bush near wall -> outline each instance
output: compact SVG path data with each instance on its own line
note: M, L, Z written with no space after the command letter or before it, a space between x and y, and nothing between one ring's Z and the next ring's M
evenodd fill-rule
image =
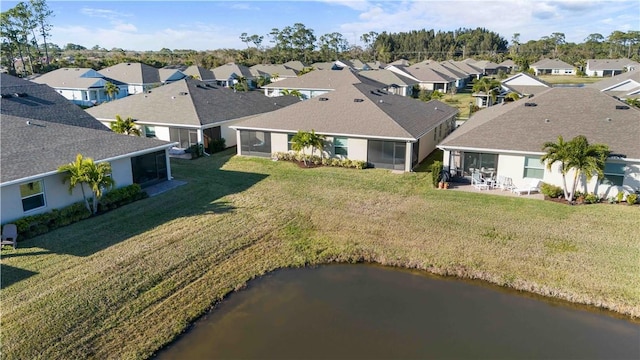
M18 239L20 240L32 238L56 229L79 221L91 217L91 212L86 207L83 201L81 201L60 209L54 209L50 212L28 216L19 219L12 222L16 224L18 232ZM148 196L137 183L128 186L112 190L104 195L100 200L98 206L98 213L103 213L134 201L142 199Z
M328 166L362 169L367 168L367 162L359 160L332 158L323 158L313 155L302 155L301 153L283 152L277 152L272 154L272 159L282 161L303 162L304 159L308 163L318 166Z

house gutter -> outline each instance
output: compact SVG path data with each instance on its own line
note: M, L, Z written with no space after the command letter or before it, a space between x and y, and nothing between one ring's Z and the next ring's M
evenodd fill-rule
M457 150L484 153L498 153L502 154L525 155L544 155L545 152L519 151L515 150L490 149L486 148L478 149L480 148L462 147L457 147L455 146L451 147L447 146L437 145L436 147L441 150L446 151L459 151ZM616 157L615 159L620 161L633 163L640 162L640 159L628 158L620 158Z
M132 157L149 153L160 150L166 149L174 146L178 144L174 142L169 144L156 147L150 149L140 150L135 152L103 159L95 161L95 163L99 163L113 161L128 157ZM59 173L57 170L47 172L30 176L9 181L2 183L0 183L0 187L2 187L21 183L28 182Z
M338 133L320 132L316 132L320 134L329 136L348 137L367 139L376 139L391 140L411 142L415 142L419 139L414 138L394 137L377 136L373 135L362 135L350 134ZM296 133L300 130L273 129L265 128L246 127L230 126L229 128L236 130L250 130L265 131L279 133Z

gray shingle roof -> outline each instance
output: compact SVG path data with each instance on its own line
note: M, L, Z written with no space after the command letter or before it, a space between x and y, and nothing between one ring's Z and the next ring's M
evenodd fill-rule
M608 78L599 81L591 84L585 86L593 88L603 91L602 90L608 89L627 82L630 80L634 81L636 83L640 84L640 69L628 72L624 72L618 75Z
M441 73L429 67L424 65L417 64L409 67L395 66L399 69L407 73L417 79L421 82L431 83L454 82L455 79L447 75Z
M204 81L210 81L215 80L214 76L212 71L195 65L192 65L181 71L187 76L192 76L199 80Z
M346 69L340 70L315 70L298 77L281 80L271 84L263 86L263 88L276 89L319 90L334 90L340 87L360 83L365 83L382 88L384 84L375 81Z
M241 76L249 79L254 77L251 72L249 68L245 66L232 63L227 63L211 70L216 80L228 80L234 75L237 77Z
M578 135L585 135L590 143L603 143L608 145L614 153L624 154L631 159L640 159L640 110L632 107L616 110L616 106L627 105L595 89L585 88L551 88L530 98L492 107L479 111L460 127L441 142L440 146L447 148L493 149L505 151L542 153L542 143L549 141L556 141L561 134L565 139L570 139ZM527 103L535 103L537 106L526 106Z
M587 68L592 71L603 70L622 70L629 66L633 66L637 67L640 65L639 63L626 58L620 59L591 59L587 60Z
M108 77L122 82L128 84L152 84L161 83L161 78L159 69L153 67L142 63L120 63L100 70L100 73Z
M562 61L558 59L543 59L530 65L530 67L538 69L574 69L574 66Z
M178 126L191 126L198 127L271 111L299 102L296 97L290 96L270 98L258 91L238 92L228 88L207 84L199 80L187 78L152 89L150 92L138 94L99 105L86 110L91 115L99 119L112 120L117 114L124 118L131 117L141 124L164 124Z
M409 140L415 140L441 123L451 118L457 113L456 109L438 101L422 102L418 100L396 95L392 95L366 84L351 84L319 97L310 99L280 110L250 118L238 124L236 128L264 129L290 132L313 129L319 133L334 135L347 135L370 138L391 138Z
M141 151L149 151L153 149L167 147L169 143L158 140L123 135L114 133L92 117L47 86L34 83L2 74L1 81L2 94L20 92L28 95L24 97L2 97L0 107L2 116L0 120L0 182L5 183L56 171L57 167L73 161L78 152L97 161L122 156Z
M54 88L67 89L78 89L103 88L106 82L109 81L117 85L122 85L123 83L111 78L106 77L92 69L88 68L61 68L29 79L35 83L48 85Z
M283 65L275 64L258 64L251 67L250 68L252 75L255 77L263 76L272 77L272 75L277 74L279 78L284 78L297 77L296 71Z
M394 84L404 86L410 86L414 85L418 83L418 81L409 78L393 72L389 70L379 69L381 70L371 70L365 71L358 73L362 76L389 86Z

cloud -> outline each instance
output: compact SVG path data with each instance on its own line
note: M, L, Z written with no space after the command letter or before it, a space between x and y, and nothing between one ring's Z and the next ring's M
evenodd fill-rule
M94 17L103 18L111 20L117 20L123 17L131 17L131 14L123 13L112 10L107 9L87 8L85 7L80 10L81 13L85 15L90 17Z
M116 24L113 29L114 31L127 32L137 32L137 28L134 24L118 23L120 24Z
M366 0L316 0L314 1L325 3L332 5L343 6L359 11L366 11L372 6L370 2Z
M230 5L229 8L233 9L234 10L239 10L256 11L260 11L260 8L256 6L253 6L254 3L244 2L240 2L242 3L235 3Z

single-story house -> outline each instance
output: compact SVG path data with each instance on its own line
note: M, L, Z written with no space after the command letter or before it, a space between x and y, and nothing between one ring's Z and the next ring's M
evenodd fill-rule
M285 63L282 65L284 66L295 71L298 73L302 71L306 68L307 68L307 65L306 65L300 61L296 60L292 60Z
M562 187L562 178L558 162L548 169L541 159L544 154L543 144L547 142L557 142L559 135L568 141L579 135L584 135L591 144L607 144L612 152L606 163L604 180L599 181L594 177L586 180L587 190L605 197L615 196L620 190L630 193L640 189L640 109L632 107L593 88L550 88L533 97L488 108L476 113L437 146L444 151L443 160L446 169L459 176L470 176L473 169L485 168L496 176L512 177L514 184L523 186L530 183L531 178ZM583 191L584 178L577 189ZM573 173L568 173L569 182L573 177Z
M281 81L288 78L295 78L298 76L296 71L283 65L279 64L258 64L249 68L254 78L262 77L267 79L271 82Z
M253 91L243 92L189 78L156 88L145 93L135 95L88 109L87 112L109 127L118 114L124 119L130 116L143 131L145 136L178 143L178 147L184 149L197 144L203 144L206 152L211 142L224 138L226 147L236 146L235 130L230 130L229 126L247 117L279 109L300 101L296 97L290 96L281 97L277 99L266 97L262 93Z
M456 79L441 73L427 66L417 64L412 66L388 65L386 69L419 82L419 88L432 91L439 91L445 93L449 91L452 87L456 86Z
M446 62L442 62L442 63L430 60L428 60L415 64L409 67L409 69L413 68L428 67L439 73L447 76L455 80L455 85L456 89L461 89L466 87L467 83L472 80L472 77L467 73L451 65Z
M586 87L595 88L611 96L614 96L623 100L640 98L640 68L635 70L621 73L621 74L587 85Z
M466 62L469 64L479 69L483 72L483 75L497 75L501 71L508 72L508 68L506 66L500 65L490 61L486 60L481 60L479 61L472 61Z
M576 75L576 70L574 66L562 61L558 59L543 59L530 65L530 68L534 70L534 75L538 76L541 75Z
M206 83L215 83L215 79L212 71L196 65L192 65L181 70L184 75L202 81Z
M232 63L227 63L211 70L214 76L217 85L225 87L233 87L240 79L245 78L250 89L254 89L256 86L256 78L249 68L243 65Z
M483 70L480 69L473 66L473 61L468 62L462 61L447 60L442 63L448 63L448 65L456 68L469 75L469 79L468 83L470 83L475 79L480 79L483 75Z
M72 104L50 87L3 74L0 78L1 99L0 144L0 222L4 224L25 216L37 214L61 208L82 200L81 190L77 188L69 195L68 184L63 184L63 175L57 171L58 167L74 161L78 153L97 162L109 162L117 188L135 183L144 186L172 178L168 152L172 144L164 141L116 134L77 106Z
M507 69L506 71L507 73L511 73L519 71L519 66L511 59L507 59L498 64L498 65Z
M529 96L534 95L551 87L551 85L544 81L534 76L527 73L518 73L510 77L501 81L502 87L507 90L511 92L515 92L521 97Z
M638 62L625 58L619 59L590 59L586 61L585 73L587 76L606 77L610 77L621 74L627 71L633 71L640 68L640 64Z
M238 155L271 157L273 153L292 151L292 137L300 130L313 131L326 137L322 156L364 161L374 167L410 171L434 150L437 143L454 129L457 109L435 100L426 103L416 99L395 95L367 84L358 83L345 85L325 94L276 111L260 115L235 124L232 128L237 129Z
M385 69L377 69L373 70L365 71L358 73L362 76L385 85L388 91L396 95L407 96L413 96L413 87L420 83L416 80L405 76Z
M127 84L126 84L115 79L106 77L102 74L90 68L60 68L44 74L28 78L35 83L48 85L61 95L72 102L77 105L88 107L103 102L111 100L105 90L105 83L110 82L118 87L118 93L112 95L114 99L125 97L129 94Z
M386 85L364 76L364 74L356 73L347 69L342 69L338 70L315 70L295 78L290 78L263 86L265 96L274 97L281 96L283 91L288 90L298 90L304 99L308 99L323 95L339 87L350 84L367 83L373 86L382 88Z
M158 69L146 64L140 63L133 63L127 62L117 64L100 70L101 73L108 77L119 81L128 85L128 94L131 95L145 92L150 89L184 78L186 75L177 69Z

